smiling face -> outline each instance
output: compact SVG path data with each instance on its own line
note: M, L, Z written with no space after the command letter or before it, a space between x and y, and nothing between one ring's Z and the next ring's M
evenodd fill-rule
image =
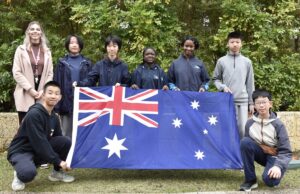
M155 62L156 56L155 51L153 49L149 48L145 50L143 57L144 62L148 64L153 64Z
M191 40L186 40L183 45L184 55L188 58L194 55L195 45L193 41Z
M44 91L42 96L43 104L47 109L53 109L56 104L58 103L61 98L61 92L59 87L53 86L48 86L45 91Z
M69 52L73 55L78 55L80 52L80 47L78 41L76 37L72 36L70 39L69 48Z
M32 43L36 43L36 44L40 43L41 38L42 34L42 32L41 28L38 24L34 23L33 24L29 26L28 30L28 34L30 38L30 40Z
M256 110L259 114L259 117L264 118L262 119L266 119L269 118L270 114L270 108L272 108L272 101L271 101L266 97L258 97L257 100L256 98L254 104L256 105L254 106Z

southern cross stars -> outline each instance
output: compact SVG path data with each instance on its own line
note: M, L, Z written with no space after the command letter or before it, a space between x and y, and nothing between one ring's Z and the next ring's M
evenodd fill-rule
M194 156L198 159L196 160L200 160L201 159L202 161L205 156L203 151L202 153L199 149L198 151L195 151L195 155Z
M115 154L120 158L121 158L120 151L123 150L129 150L121 144L125 143L124 142L126 138L118 140L118 138L116 134L115 134L113 138L114 139L109 139L105 137L106 140L108 144L100 149L104 149L109 150L109 153L108 158L114 154Z
M175 120L174 118L172 125L174 125L175 128L178 128L176 127L180 128L181 124L182 126L181 119L176 118Z
M212 114L211 117L209 117L208 123L209 121L210 125L216 125L217 121L218 123L217 117L214 117Z
M199 106L199 101L193 100L195 101L192 101L190 106L194 109L198 110L198 108L200 105Z

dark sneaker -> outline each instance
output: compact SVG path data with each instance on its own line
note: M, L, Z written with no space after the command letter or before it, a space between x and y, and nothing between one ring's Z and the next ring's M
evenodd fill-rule
M51 174L48 177L49 180L52 181L60 181L65 182L67 183L72 182L76 179L74 177L66 174L65 172L61 171L57 171L53 170Z
M248 182L244 182L244 183L240 185L240 191L244 191L248 192L252 190L253 189L257 188L258 186L257 182L256 181L255 179L254 181Z

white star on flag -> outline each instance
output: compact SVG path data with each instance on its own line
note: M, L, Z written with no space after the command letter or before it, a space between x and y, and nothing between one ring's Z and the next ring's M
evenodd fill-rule
M206 129L204 129L203 132L203 134L206 134L204 135L208 134L208 130Z
M118 140L118 138L116 134L116 132L113 138L114 139L110 139L105 137L106 140L108 144L100 149L104 149L109 150L109 153L108 158L114 154L115 154L120 158L121 158L120 151L123 150L129 150L121 144L125 143L124 142L126 138Z
M175 129L176 127L180 128L181 124L182 126L181 119L176 118L175 120L174 118L172 125L174 125Z
M193 100L195 101L192 101L190 106L194 109L198 110L198 108L200 105L199 106L199 101Z
M200 160L201 159L202 161L205 156L203 151L202 153L199 149L198 151L195 151L195 155L194 156L198 159L196 160Z
M211 118L210 116L208 121L210 124L211 125L216 125L217 121L218 123L217 117L214 117L212 114Z

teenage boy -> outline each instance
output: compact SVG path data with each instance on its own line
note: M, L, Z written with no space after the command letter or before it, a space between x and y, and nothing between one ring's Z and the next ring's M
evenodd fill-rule
M65 161L71 145L70 138L61 135L62 134L58 117L53 110L54 106L58 103L61 98L61 92L58 83L54 81L50 81L44 85L41 103L37 103L31 106L26 116L21 123L19 130L9 146L7 159L10 162L14 169L14 178L12 182L12 189L15 191L23 190L25 187L25 183L32 181L37 174L36 166L45 163L51 163L54 165L54 169L48 177L50 181L57 181L70 182L74 181L74 177L65 174L61 169L66 171L70 169Z
M255 170L254 161L265 167L262 176L263 181L267 186L272 187L277 186L280 182L285 172L292 157L292 153L288 135L285 126L271 109L272 105L272 101L271 94L265 90L254 90L252 97L254 102L256 112L254 114L252 118L247 121L245 129L245 137L242 139L240 144L241 154L244 166L245 182L239 186L241 191L249 191L258 187Z
M236 112L240 138L244 137L244 130L248 117L248 107L250 114L253 114L254 108L251 96L254 89L254 77L252 63L250 59L244 56L240 52L242 45L242 35L238 32L230 32L227 37L227 45L229 49L229 52L218 60L213 74L213 80L215 85L219 91L228 92L233 94Z

